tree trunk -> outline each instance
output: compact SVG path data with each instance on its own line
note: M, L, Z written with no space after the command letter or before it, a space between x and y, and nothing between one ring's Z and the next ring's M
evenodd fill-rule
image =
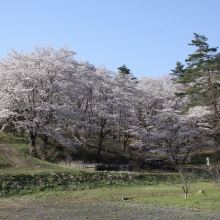
M184 165L186 161L189 156L189 150L187 150L186 154L183 158L182 164L183 163Z
M207 77L208 75L207 79L208 83L208 87L211 93L211 103L213 107L215 117L217 118L219 125L220 123L220 115L218 111L218 106L217 108L218 104L216 103L216 99L214 90L213 85L211 79L211 74L209 72L209 68L207 71Z
M118 131L117 137L118 135L118 140L120 143L120 129L118 125L118 130L117 133Z
M100 161L100 154L102 146L103 138L103 130L102 127L98 135L98 150L97 159L96 160L98 164Z
M48 143L48 136L47 135L43 135L43 137L42 138L44 147L46 147Z
M110 130L108 130L104 131L104 130L106 123L107 120L103 118L102 117L100 131L98 135L98 151L97 158L96 160L98 164L100 161L100 154L102 146L103 139L104 139L106 135Z
M175 164L175 169L179 170L178 169L178 159L176 159L174 160Z
M32 155L36 155L37 151L36 153L36 141L37 133L32 131L29 132L30 138L30 145L29 154Z
M101 135L100 138L98 142L98 150L97 159L96 160L98 164L100 161L100 154L102 146L102 140L103 142Z
M123 144L122 151L125 152L126 145L128 141L129 137L129 135L126 137L125 133L123 139Z

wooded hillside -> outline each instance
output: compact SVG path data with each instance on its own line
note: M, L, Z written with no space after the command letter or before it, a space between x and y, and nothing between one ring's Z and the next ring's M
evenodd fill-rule
M220 119L219 104L219 91L220 55L217 51L217 47L209 47L206 36L194 34L194 40L189 44L196 47L195 53L189 55L185 65L178 61L176 67L172 70L170 76L166 75L160 78L146 78L136 79L128 68L124 65L118 68L118 72L115 73L103 67L96 67L87 62L78 62L74 57L77 53L67 48L60 48L56 50L50 47L36 47L34 51L26 54L11 51L0 63L0 119L1 129L9 131L15 134L21 134L28 137L30 144L30 154L41 157L40 151L50 150L52 145L62 146L67 158L71 159L73 151L78 151L84 147L96 147L96 161L100 162L102 148L110 146L123 152L134 152L144 157L153 154L160 154L169 158L177 164L180 159L184 162L188 160L191 154L198 153L202 150L219 149L219 123Z

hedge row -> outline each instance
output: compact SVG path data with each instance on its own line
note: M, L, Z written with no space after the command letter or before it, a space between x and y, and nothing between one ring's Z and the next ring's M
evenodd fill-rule
M12 195L21 193L25 193L32 192L37 190L39 191L55 189L54 190L60 189L63 190L78 190L87 188L91 188L113 186L121 186L144 185L150 185L155 184L166 183L171 180L169 178L175 179L176 175L173 174L171 175L152 173L142 173L120 172L114 172L104 171L92 172L84 171L64 172L58 171L60 172L46 172L42 173L22 174L4 174L0 175L0 196Z

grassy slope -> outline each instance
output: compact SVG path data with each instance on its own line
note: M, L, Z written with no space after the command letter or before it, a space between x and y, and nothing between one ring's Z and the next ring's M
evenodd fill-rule
M28 148L28 145L23 137L13 135L0 132L0 173L11 173L36 172L47 171L62 170L68 170L68 168L66 168L44 161L40 160L36 158L30 156L26 153Z
M0 132L0 169L4 167L4 172L19 170L22 172L22 170L27 171L30 167L32 171L33 170L60 169L62 168L51 163L45 161L39 160L36 158L28 156L28 144L24 137L12 135L13 134ZM102 163L113 164L128 164L131 158L135 162L135 156L127 155L117 149L113 147L109 144L104 144L102 149L100 158ZM95 163L97 155L98 150L96 146L82 146L74 152L73 156L73 160L77 163ZM17 160L18 164L12 162ZM8 155L8 158L5 156Z

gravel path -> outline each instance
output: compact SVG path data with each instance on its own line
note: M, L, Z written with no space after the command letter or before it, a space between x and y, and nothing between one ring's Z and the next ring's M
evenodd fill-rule
M199 211L190 211L186 209L171 208L148 205L133 204L130 202L120 201L122 202L115 202L101 203L103 202L95 203L82 202L80 203L69 203L66 201L62 203L60 202L45 200L38 200L24 201L12 203L5 200L5 204L3 205L1 200L0 215L0 219L15 220L47 220L51 219L56 220L84 220L88 219L93 220L99 219L100 220L146 220L154 220L158 219L167 220L177 219L192 220L216 220L220 219L220 215L214 214L206 214Z

